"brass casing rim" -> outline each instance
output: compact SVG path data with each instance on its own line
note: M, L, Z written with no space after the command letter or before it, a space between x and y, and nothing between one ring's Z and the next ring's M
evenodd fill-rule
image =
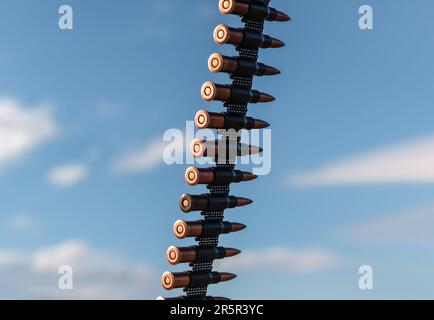
M196 139L192 141L190 148L191 152L194 157L201 157L203 154L203 149L204 143L203 141L199 139ZM199 149L196 152L195 148L197 145Z
M215 28L214 33L214 40L219 44L226 44L229 39L230 33L229 29L226 25L222 24L220 24Z
M167 290L169 290L173 289L175 280L174 275L170 272L167 271L163 273L162 278L162 283L163 287Z
M192 200L191 196L187 194L183 194L181 197L180 202L180 206L182 211L186 213L190 212L191 210L192 204Z
M167 258L170 264L175 265L179 263L181 256L180 250L175 246L172 246L168 248L167 253Z
M201 96L203 100L207 101L211 101L215 99L217 94L217 89L216 85L212 82L211 81L207 81L202 85L201 92Z
M199 174L200 176L199 170L195 167L192 166L187 169L185 173L185 180L189 185L193 186L198 184L199 180ZM194 176L192 179L190 176L192 173Z
M197 112L195 116L195 122L196 126L200 129L203 129L208 127L210 123L210 117L209 113L205 110L202 109ZM204 121L201 121L201 117L203 117Z
M234 11L235 7L235 4L233 0L220 0L219 7L219 11L223 14L230 14ZM227 7L224 6L227 5Z
M186 237L187 231L187 225L185 221L181 220L177 220L174 225L173 230L174 233L176 237L182 239Z
M220 72L223 68L224 64L224 60L222 55L218 53L213 53L209 58L208 63L208 67L211 72L216 73ZM215 67L213 64L214 61L217 61L217 63Z

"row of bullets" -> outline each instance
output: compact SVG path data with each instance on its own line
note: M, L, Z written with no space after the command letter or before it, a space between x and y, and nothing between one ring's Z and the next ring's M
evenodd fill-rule
M266 93L240 86L221 84L208 81L201 87L201 98L206 101L222 101L226 104L242 105L250 103L265 103L274 101L274 97ZM248 58L224 56L214 52L208 59L208 68L213 73L227 73L233 76L251 77L256 76L272 76L281 73L278 69ZM213 32L214 41L218 44L232 44L238 48L251 49L284 47L284 43L278 39L244 28L232 28L220 23ZM257 21L290 21L289 16L269 6L267 0L219 0L219 11L224 14L234 14L246 19ZM219 113L200 110L195 116L195 124L198 129L237 130L246 129L246 130L267 128L269 124L265 121L242 115L231 113ZM245 224L216 220L205 220L191 221L177 220L173 227L173 233L178 239L218 237L223 234L241 231L246 228ZM189 167L184 174L186 183L192 186L199 185L223 185L254 180L257 176L249 172L219 167L211 168L203 168ZM207 245L181 247L171 246L167 251L166 256L170 264L211 262L215 260L235 256L241 253L238 249ZM195 211L221 211L250 204L252 200L246 198L227 195L204 194L198 195L183 194L178 205L184 213ZM233 279L237 276L231 273L210 271L186 271L177 273L165 272L162 277L162 286L168 290L179 288L198 288ZM228 154L226 159L231 159L235 156L241 156L262 152L261 148L236 142L222 141L204 141L196 139L191 144L191 153L196 157L220 157L221 153ZM204 295L199 297L183 296L172 298L158 298L162 300L189 300L193 299L210 300L228 300L222 297L213 297Z

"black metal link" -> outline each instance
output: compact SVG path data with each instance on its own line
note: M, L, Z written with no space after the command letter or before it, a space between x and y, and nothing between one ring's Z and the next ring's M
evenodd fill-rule
M197 241L199 241L199 246L218 246L218 237L209 237L207 238L198 238ZM214 219L217 220L221 220L219 219Z
M185 288L184 291L188 297L194 297L201 298L205 296L206 296L207 292L207 287L205 286L206 287L189 288Z
M193 263L191 264L193 271L208 271L210 267L211 269L212 267L212 262L202 262L200 263Z

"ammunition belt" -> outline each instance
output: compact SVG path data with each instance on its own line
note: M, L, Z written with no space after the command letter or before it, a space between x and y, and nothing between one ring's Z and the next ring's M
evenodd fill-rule
M244 26L240 28L232 28L222 24L218 25L214 31L214 39L217 44L234 44L239 57L225 57L218 53L213 54L208 61L208 66L211 72L224 72L230 74L231 85L218 84L208 81L202 86L201 93L202 99L206 101L224 101L225 112L209 112L201 109L195 116L196 126L200 129L208 128L217 130L219 140L213 141L193 140L191 151L195 157L215 156L215 164L214 168L200 168L190 167L185 174L186 182L191 185L207 184L208 195L182 195L179 206L183 212L201 211L202 219L198 221L177 221L174 226L174 234L179 238L196 237L197 246L179 248L172 246L167 251L168 261L172 264L189 262L192 270L179 273L164 272L162 279L164 289L184 288L185 296L168 299L197 300L220 300L228 298L207 296L208 285L231 280L237 276L230 273L213 271L214 260L233 256L241 252L237 249L219 247L219 235L242 230L247 226L240 223L224 221L225 209L247 205L251 203L250 199L229 195L231 183L253 180L257 175L235 169L237 157L263 151L260 147L245 145L248 152L244 150L239 129L263 129L270 125L265 121L246 116L249 103L265 103L275 100L271 95L252 89L254 76L273 75L280 73L276 68L258 62L259 48L278 48L285 45L281 40L263 34L264 21L287 21L291 18L282 12L268 6L271 0L220 0L219 8L222 13L239 15ZM221 149L229 151L224 158L218 155Z
M232 75L231 77L233 86L241 87L251 89L253 84L253 76L247 76ZM248 104L231 104L225 103L226 111L227 114L233 114L245 116L248 110ZM243 18L244 29L262 34L264 27L264 21L256 21L249 19ZM240 46L236 48L240 58L248 59L257 62L259 53L259 49L248 49ZM230 184L220 185L213 185L207 185L210 195L229 195L230 191ZM196 288L185 288L186 295L189 297L197 297L199 298L207 296L207 286ZM224 221L224 211L206 211L202 213L204 220ZM193 271L213 271L213 262L198 262L190 264ZM204 238L200 237L196 239L199 243L198 246L213 246L217 247L219 242L219 236L214 237L208 237ZM240 142L240 133L229 133L224 130L218 130L223 141L230 140ZM223 168L234 169L236 159L226 159L222 161L216 158L216 164L217 168ZM268 6L269 0L264 0Z

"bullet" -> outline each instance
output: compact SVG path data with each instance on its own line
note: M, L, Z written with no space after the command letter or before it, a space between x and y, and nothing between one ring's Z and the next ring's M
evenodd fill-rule
M203 100L207 101L211 101L216 100L234 104L259 103L265 103L274 101L276 99L270 95L256 90L252 90L247 88L239 87L231 85L226 85L216 84L210 81L208 81L202 85L201 92L201 96Z
M280 74L279 70L273 67L266 65L262 63L258 63L251 60L246 59L223 56L219 53L215 53L210 56L208 63L208 67L211 72L215 73L222 72L244 76L254 76L252 75L261 76L270 76Z
M159 296L156 300L176 301L182 300L186 301L187 300L202 300L215 301L230 300L229 298L221 297L206 296L204 297L185 296L172 297L168 298Z
M204 169L193 167L189 167L185 173L185 180L189 185L193 186L199 184L209 184L222 185L241 182L254 180L258 177L249 172L245 172L238 170L233 170L222 168L210 168Z
M180 263L205 262L209 262L217 259L221 259L234 256L240 253L241 251L236 249L230 248L219 247L209 246L203 246L179 247L171 246L167 251L167 258L170 264L175 265Z
M203 141L199 139L196 139L192 141L190 148L192 155L197 158L202 157L212 157L216 158L220 160L234 158L234 156L245 156L260 153L264 150L260 147L254 146L234 142L229 144L223 141Z
M173 231L176 237L180 239L191 237L212 237L233 232L237 232L242 230L246 228L246 225L238 223L234 223L223 221L202 221L204 220L188 222L181 220L179 220L174 223Z
M184 287L194 288L206 286L210 284L215 284L221 282L229 281L237 277L236 275L231 273L208 272L198 271L188 271L184 272L180 272L176 273L167 272L163 273L162 278L162 283L163 287L167 290L171 290L177 288L186 288Z
M248 117L223 113L219 113L209 112L202 109L196 113L195 118L195 122L196 126L200 129L234 129L236 130L245 129L249 130L254 129L261 129L269 127L269 123L262 120L251 118L253 117Z
M222 14L232 14L237 15L248 18L261 21L265 20L270 21L277 21L282 22L289 21L290 17L284 13L277 10L269 7L265 4L255 3L251 3L245 0L220 0L219 5L219 9Z
M285 46L284 42L275 38L263 34L242 29L238 29L229 27L223 24L220 24L215 28L214 33L214 41L218 44L233 44L233 45L251 49L264 48L279 48Z
M241 197L212 195L210 194L195 195L183 194L180 199L180 208L183 212L188 213L192 211L219 211L231 208L239 207L248 205L252 203L253 201L249 199Z

